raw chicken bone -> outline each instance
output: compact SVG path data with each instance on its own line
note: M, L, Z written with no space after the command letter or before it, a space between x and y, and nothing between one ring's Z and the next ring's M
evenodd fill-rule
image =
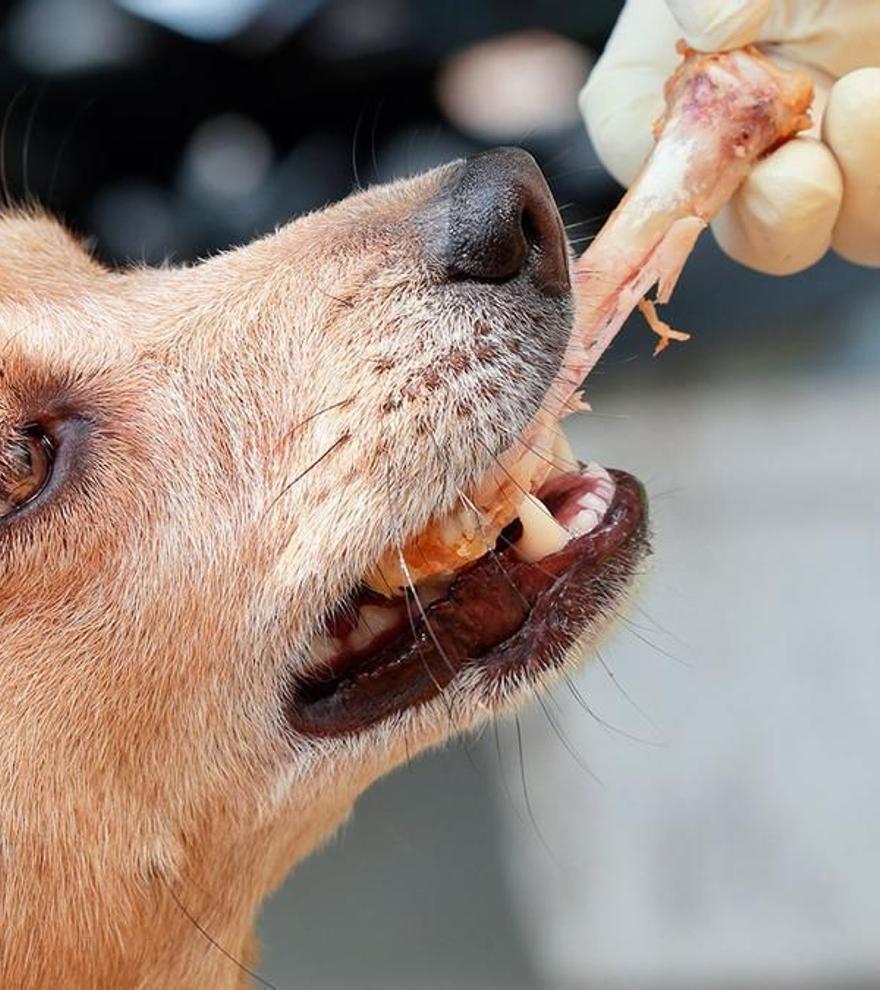
M581 380L587 375L633 308L639 305L661 339L658 349L682 335L669 331L645 296L656 283L656 302L667 302L698 236L731 197L757 160L810 125L808 111L813 95L812 81L805 72L780 69L754 47L713 54L698 54L679 44L685 59L666 85L667 112L655 125L656 143L639 175L595 239L575 265L576 328L566 364L568 377Z
M586 408L577 389L560 385L564 382L582 382L635 306L639 306L660 337L659 350L671 339L686 339L687 335L670 329L658 316L646 293L657 284L657 302L666 302L701 231L730 198L756 160L809 125L807 111L812 100L812 86L807 74L779 69L753 47L711 55L696 54L679 45L685 59L666 85L667 112L655 125L656 144L640 174L589 248L574 265L575 326L558 381L519 443L502 455L499 461L463 499L461 506L434 520L401 548L391 547L366 584L391 597L412 581L420 584L457 570L491 549L502 529L523 510L525 500L555 474L578 468L569 446L560 433L559 421L577 408ZM530 521L541 521L532 511Z

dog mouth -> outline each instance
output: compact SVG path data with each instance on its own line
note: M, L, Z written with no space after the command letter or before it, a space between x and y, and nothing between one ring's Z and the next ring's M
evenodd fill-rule
M296 679L285 701L290 728L306 736L331 737L357 733L433 700L459 682L477 686L484 706L503 699L509 687L536 680L563 664L572 647L605 624L647 549L647 508L642 486L630 474L576 461L558 423L554 423L511 457L500 461L463 500L460 508L435 520L403 546L389 550L361 585L325 619L323 633L314 640L307 671Z

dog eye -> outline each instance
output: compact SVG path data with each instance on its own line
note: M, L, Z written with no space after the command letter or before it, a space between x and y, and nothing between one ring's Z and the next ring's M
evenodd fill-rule
M45 487L51 475L55 449L50 439L39 427L33 426L27 428L12 440L8 442L5 450L0 450L0 519L10 515L39 496Z

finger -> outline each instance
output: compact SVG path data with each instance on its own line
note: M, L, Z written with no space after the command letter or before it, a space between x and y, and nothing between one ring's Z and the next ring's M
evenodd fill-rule
M664 83L681 59L674 48L681 31L669 13L664 0L631 0L626 5L602 55L590 75L579 101L591 140L599 158L611 174L625 186L633 181L653 146L652 124L665 110Z
M821 142L806 138L799 138L789 142L756 165L739 190L713 223L712 228L718 243L728 255L743 264L769 274L786 275L807 268L821 258L829 248L843 193L843 183L840 170L830 150Z
M742 46L756 41L771 10L772 0L667 0L668 6L690 46L699 51L719 51Z
M875 0L817 0L798 3L781 0L668 0L670 10L689 44L700 51L722 50L750 43L759 43L770 53L779 54L837 77L860 67L880 65L880 3Z
M880 4L875 0L822 0L818 2L791 3L778 0L772 6L771 14L762 29L758 41L768 43L765 47L769 52L782 54L799 62L820 69L836 78L857 68L880 65Z
M832 244L835 250L850 261L863 265L880 266L880 67L856 70L838 81L832 89L823 119L823 135L835 156L843 174L844 188L842 207L833 232Z

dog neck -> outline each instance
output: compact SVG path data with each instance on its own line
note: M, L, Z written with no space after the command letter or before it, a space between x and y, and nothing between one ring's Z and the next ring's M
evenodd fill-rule
M105 848L96 856L84 840L79 848L58 845L22 846L10 857L10 868L3 882L4 932L0 945L0 982L4 986L40 987L59 986L87 990L163 990L232 990L258 984L259 961L254 926L261 902L281 883L291 866L312 852L344 821L351 809L337 805L318 811L312 808L300 827L281 826L277 815L243 844L221 815L209 832L188 837L183 848L150 851L144 869L144 850L130 851L124 864L105 860L119 853Z

